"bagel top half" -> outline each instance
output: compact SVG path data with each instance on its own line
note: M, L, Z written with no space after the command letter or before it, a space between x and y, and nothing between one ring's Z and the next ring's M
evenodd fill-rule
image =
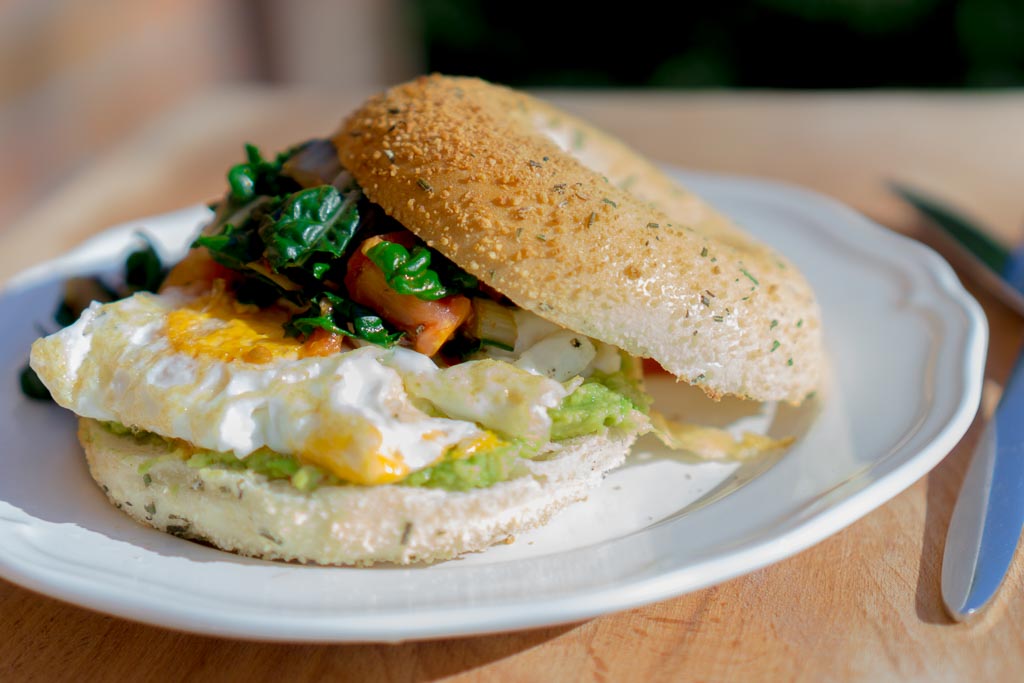
M405 83L371 99L346 119L333 139L342 164L352 173L369 199L458 265L523 307L560 325L654 360L680 379L701 386L709 396L734 395L753 399L798 402L818 387L824 363L819 309L808 283L783 257L749 237L722 215L619 142L579 120L525 94L476 79L433 75Z

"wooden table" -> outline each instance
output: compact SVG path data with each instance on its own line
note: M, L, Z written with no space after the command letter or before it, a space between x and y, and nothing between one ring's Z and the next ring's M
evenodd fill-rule
M202 679L267 680L480 678L490 680L883 680L1019 680L1024 660L1024 558L1017 561L995 607L977 623L953 626L944 616L939 597L940 558L952 506L978 432L978 423L938 468L888 504L810 550L774 566L697 593L575 625L467 639L392 645L279 645L225 640L172 632L86 611L0 581L0 680L65 680ZM997 227L1005 239L1020 239L1024 208L1024 93L975 95L903 94L743 94L549 93L550 98L614 132L654 158L693 168L765 176L796 182L837 197L884 224L928 241L912 214L887 194L882 181L897 177L942 194ZM102 159L15 226L0 232L0 279L62 251L112 223L212 198L222 190L224 170L239 158L241 141L250 140L273 150L311 134L328 132L364 93L327 95L238 89L204 96L173 112ZM987 375L998 383L1006 377L1024 330L1022 321L968 282L990 317L992 338Z

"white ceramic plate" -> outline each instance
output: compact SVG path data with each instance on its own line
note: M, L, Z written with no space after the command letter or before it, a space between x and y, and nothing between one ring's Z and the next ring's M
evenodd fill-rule
M62 277L119 263L136 228L145 227L168 253L179 252L207 211L199 207L115 228L58 260L25 272L0 299L0 315L7 329L1 340L0 428L3 474L0 478L0 575L18 584L79 605L157 625L210 634L280 640L386 641L483 633L568 622L647 603L705 587L790 556L831 535L898 494L936 465L966 431L978 404L987 337L985 317L945 262L925 247L887 231L834 202L799 189L755 180L682 174L681 179L790 257L812 282L820 298L833 374L826 396L804 408L750 415L750 406L726 403L723 413L762 430L803 434L798 444L776 462L737 465L689 463L664 455L648 442L588 500L557 516L547 527L480 554L433 566L361 569L312 567L245 559L139 526L110 505L88 476L74 433L74 419L57 407L24 400L17 388L17 373L40 323L47 323ZM695 397L670 381L655 387L660 408L675 413Z

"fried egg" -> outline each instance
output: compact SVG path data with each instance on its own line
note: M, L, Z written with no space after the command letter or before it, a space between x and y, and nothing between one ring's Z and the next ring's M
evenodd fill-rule
M572 387L499 360L472 361L441 369L430 358L406 348L369 345L324 357L304 357L301 341L286 336L282 328L289 314L240 305L221 291L197 295L173 288L159 294L141 293L114 303L90 306L76 323L33 344L31 364L58 404L84 417L120 423L209 450L234 453L240 460L263 447L321 466L345 480L367 485L393 482L440 460L453 447L471 453L480 443L495 443L494 429L504 435L545 440L551 424L546 410L559 404Z

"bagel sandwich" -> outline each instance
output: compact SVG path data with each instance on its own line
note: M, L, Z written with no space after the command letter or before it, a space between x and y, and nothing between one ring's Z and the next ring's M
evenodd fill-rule
M752 433L736 439L708 427L670 423L653 411L643 387L642 359L651 359L679 380L698 386L709 396L798 403L817 388L824 364L818 308L810 287L794 267L622 144L587 124L528 95L475 79L431 75L400 85L369 100L346 118L331 138L310 140L269 159L249 145L246 160L228 171L229 190L183 260L171 269L159 291L88 307L71 326L33 343L31 365L56 402L79 415L79 436L93 477L116 506L146 525L243 555L323 564L430 563L485 548L547 521L554 512L584 497L623 459L637 436L652 430L673 446L707 457L739 457L787 445Z

